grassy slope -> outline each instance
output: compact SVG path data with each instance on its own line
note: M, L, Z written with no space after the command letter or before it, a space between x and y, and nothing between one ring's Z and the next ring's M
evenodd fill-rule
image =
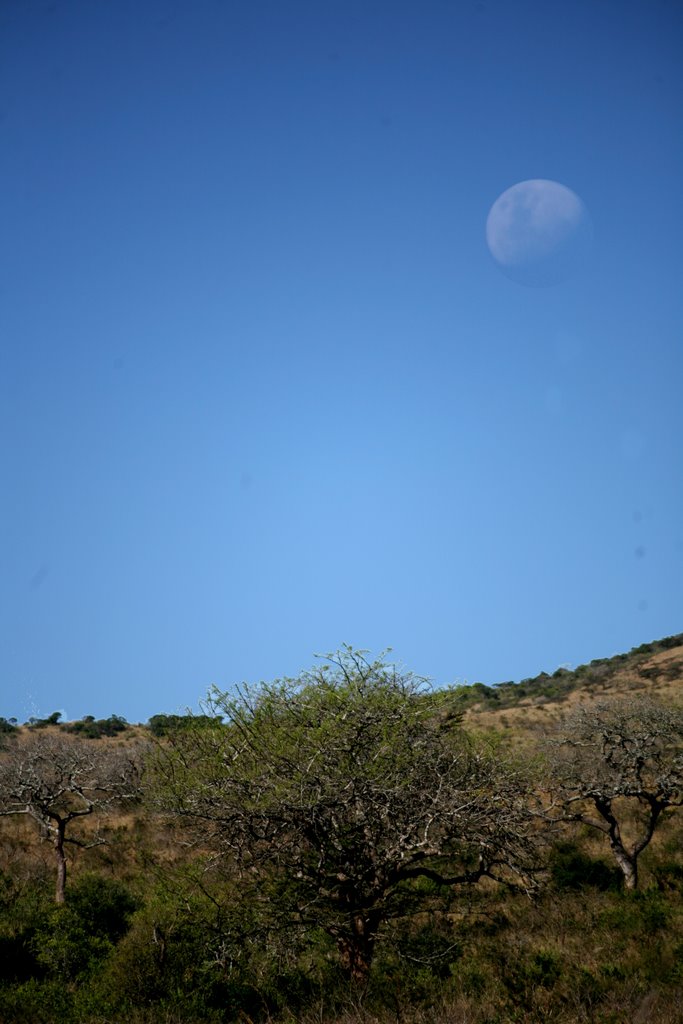
M480 684L460 688L465 711L465 724L476 730L493 730L522 736L551 727L563 713L576 703L587 703L613 696L647 695L667 703L683 705L683 633L632 649L629 653L592 661L573 670L559 669L551 675L544 673L517 683L505 683L492 687L484 687Z

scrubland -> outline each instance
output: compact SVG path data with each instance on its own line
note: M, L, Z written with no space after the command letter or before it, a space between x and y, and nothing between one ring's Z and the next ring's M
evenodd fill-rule
M580 822L537 818L538 847L524 885L512 872L473 877L471 849L452 843L453 859L472 876L471 884L443 885L438 873L408 876L389 891L367 972L353 974L345 963L332 925L323 915L307 917L301 901L302 881L286 860L289 836L281 835L283 858L241 860L211 840L203 841L201 829L159 795L159 776L146 768L137 799L83 819L78 837L86 846L70 848L67 896L62 906L54 902L54 843L28 815L0 817L0 1021L13 1024L222 1024L232 1021L315 1024L579 1024L673 1024L683 1021L683 809L663 810L652 839L640 856L638 889L627 891L604 834ZM678 637L569 673L541 677L513 686L462 691L452 725L528 764L541 805L550 794L542 742L569 708L619 696L637 700L642 693L674 708L683 704L683 645ZM160 715L154 730L140 726L78 741L140 750L150 740L151 758L174 747ZM4 735L3 759L31 737L26 726ZM636 814L625 799L620 818L627 833ZM320 905L332 898L321 880ZM40 729L59 734L59 724L51 721Z

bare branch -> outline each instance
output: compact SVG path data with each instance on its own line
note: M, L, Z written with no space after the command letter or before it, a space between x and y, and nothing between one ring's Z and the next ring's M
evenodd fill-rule
M580 821L605 834L629 889L637 887L637 858L650 843L664 809L681 806L683 796L683 713L646 698L606 700L589 706L581 706L563 720L558 733L549 744L552 784L556 802L563 806L562 819ZM623 835L622 810L627 804L633 807L638 822L628 842Z
M103 839L97 835L90 839L71 834L72 823L93 815L100 815L113 806L138 797L140 793L140 750L130 745L116 747L78 737L40 733L18 741L0 754L0 816L27 814L39 824L41 837L53 842L57 864L56 901L64 902L66 875L65 843L86 847L102 844Z

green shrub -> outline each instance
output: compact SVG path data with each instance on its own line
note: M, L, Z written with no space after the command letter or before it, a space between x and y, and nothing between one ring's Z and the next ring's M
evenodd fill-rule
M35 717L28 718L28 726L35 729L41 729L52 725L56 725L59 723L59 719L62 717L61 712L56 711L47 717L42 719Z
M53 905L53 893L39 884L34 884L22 892L7 874L0 874L0 983L23 982L43 976L44 972L36 958L34 948L34 938Z
M82 736L86 738L96 739L115 736L129 728L127 721L122 716L112 715L106 719L95 720L93 716L89 715L78 721L63 726L64 731Z
M216 720L214 716L200 715L157 714L150 717L148 727L152 735L158 738L164 737L189 727L215 724Z
M128 929L131 916L138 906L138 902L121 882L89 873L77 878L73 883L69 892L69 907L78 918L89 935L102 937L113 943L122 937Z
M0 986L0 1020L5 1024L69 1024L73 1019L71 994L61 981L46 981L33 978L13 987Z

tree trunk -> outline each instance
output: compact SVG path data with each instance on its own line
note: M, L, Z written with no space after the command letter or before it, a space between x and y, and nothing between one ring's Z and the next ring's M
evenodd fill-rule
M67 863L64 849L65 823L59 820L57 827L54 841L57 863L57 871L55 895L55 902L62 905L65 901L65 893L67 873Z
M374 950L376 935L381 920L374 915L367 916L357 914L352 917L350 930L348 934L337 938L337 943L343 970L352 981L360 985L366 985L369 976Z
M608 825L608 831L610 846L624 879L624 887L628 890L635 890L638 884L637 865L637 860L639 849L635 847L630 854L622 841L620 826L613 812L611 799L603 797L595 799L595 806ZM654 829L656 815L651 821L650 837ZM642 849L648 840L639 847Z
M612 843L612 851L623 876L625 889L630 890L636 890L638 883L637 861L636 857L629 855L621 844Z

